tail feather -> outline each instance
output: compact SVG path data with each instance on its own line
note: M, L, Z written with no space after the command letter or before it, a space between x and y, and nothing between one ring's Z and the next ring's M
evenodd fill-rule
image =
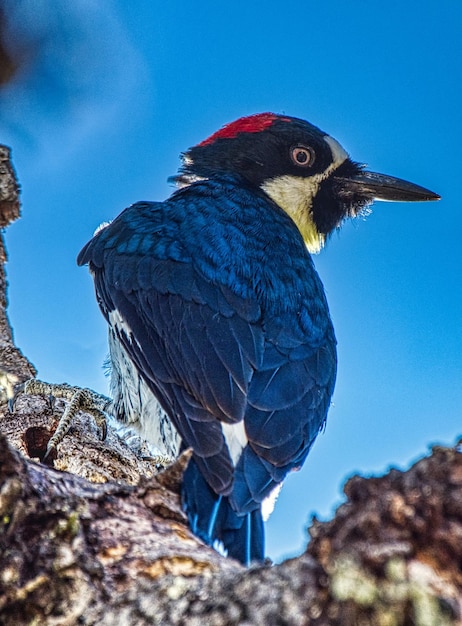
M254 561L262 561L264 557L264 531L261 510L259 505L253 511L240 515L234 511L230 504L228 497L216 494L209 486L200 473L194 460L192 458L185 472L183 480L183 503L192 531L206 543L214 547L221 544L227 555L232 557L247 565Z

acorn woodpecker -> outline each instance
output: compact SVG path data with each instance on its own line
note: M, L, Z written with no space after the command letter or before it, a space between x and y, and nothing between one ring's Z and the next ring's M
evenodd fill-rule
M300 468L326 419L336 377L336 342L324 291L309 254L321 250L328 236L347 218L359 215L373 200L422 201L439 199L435 193L399 179L367 171L350 157L336 140L304 120L265 112L232 122L183 154L183 165L175 179L180 188L164 202L139 202L124 210L113 222L101 228L79 254L78 264L88 263L95 282L98 303L108 323L116 413L120 418L136 423L142 434L164 453L175 457L181 449L192 448L193 455L184 475L182 499L193 532L209 544L222 547L226 553L246 564L264 558L262 503L275 492L290 471Z

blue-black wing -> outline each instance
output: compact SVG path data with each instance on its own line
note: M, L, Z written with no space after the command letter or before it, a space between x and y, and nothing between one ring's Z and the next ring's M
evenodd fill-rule
M255 517L261 502L291 469L301 466L325 419L333 388L336 368L335 341L322 288L298 233L286 216L278 215L257 231L251 231L258 215L248 216L239 229L220 214L210 217L206 212L216 210L212 193L202 195L202 212L191 216L187 193L164 203L138 203L127 210L95 236L79 254L78 264L89 263L101 307L132 360L173 421L186 447L193 447L196 469L189 470L191 490L199 490L202 495L185 499L190 517L199 525L198 534L209 540L216 536L226 543L226 533L239 526L244 536L242 516ZM222 424L234 425L244 422L246 441L240 455L227 446ZM206 488L213 504L213 525L222 532L209 533L211 525L200 520ZM271 238L271 228L276 235L269 250L264 239ZM260 518L253 524L261 536ZM232 506L222 507L223 495ZM277 271L282 261L285 271Z

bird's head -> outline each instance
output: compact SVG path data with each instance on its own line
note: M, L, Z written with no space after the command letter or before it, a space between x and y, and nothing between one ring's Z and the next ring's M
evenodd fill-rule
M251 184L261 189L293 219L300 231L309 250L315 253L321 249L328 235L341 225L345 218L358 216L373 200L404 201L422 201L439 199L438 195L424 188L396 178L368 171L363 166L351 160L347 153L337 141L313 125L301 119L269 113L264 113L242 118L225 126L197 145L189 149L183 156L183 164L178 181L186 185L196 178L210 178L218 174L240 175Z

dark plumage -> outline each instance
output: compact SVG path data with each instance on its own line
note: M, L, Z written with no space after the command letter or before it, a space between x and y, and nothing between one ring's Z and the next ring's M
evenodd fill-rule
M139 394L139 406L147 394L154 394L179 434L183 447L191 447L195 453L184 476L183 500L193 531L209 543L221 542L229 554L246 563L264 558L261 503L292 469L300 468L326 419L336 375L336 343L324 291L307 248L320 249L326 236L346 217L355 215L377 195L379 174L365 180L366 172L349 160L341 147L312 125L293 118L264 114L236 121L187 152L178 180L185 186L163 203L141 202L131 206L95 235L79 254L78 264L90 264L99 304L112 330L112 358L117 360L121 398L137 386L123 380L135 372L146 391ZM386 179L408 199L432 199L436 195L396 179ZM162 448L163 442L152 441Z

